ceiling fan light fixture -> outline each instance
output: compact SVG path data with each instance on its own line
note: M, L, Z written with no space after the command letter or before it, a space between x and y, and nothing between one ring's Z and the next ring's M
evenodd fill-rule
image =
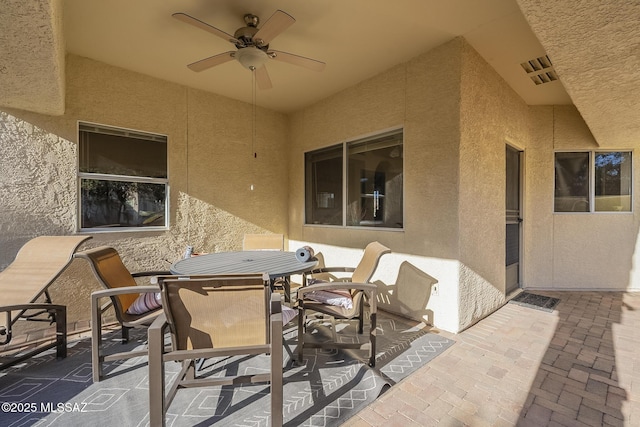
M262 50L252 46L244 48L238 49L235 55L235 57L242 66L250 70L254 70L260 68L268 59L267 53Z

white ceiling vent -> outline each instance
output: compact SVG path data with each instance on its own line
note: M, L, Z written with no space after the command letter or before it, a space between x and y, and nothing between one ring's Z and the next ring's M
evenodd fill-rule
M548 56L546 55L521 63L520 65L535 84L538 85L558 80L558 77Z

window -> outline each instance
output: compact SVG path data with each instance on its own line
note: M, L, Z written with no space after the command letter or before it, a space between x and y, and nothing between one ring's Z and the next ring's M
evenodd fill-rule
M631 211L631 197L632 193L631 182L631 152L612 152L596 151L594 152L561 152L555 153L555 197L554 208L555 212L598 212Z
M403 134L402 130L395 130L372 137L305 153L305 202L306 224L392 228L403 228Z
M168 224L167 215L168 186L167 171L167 138L164 136L85 123L79 123L79 169L80 205L79 209L80 229L94 231L98 230L147 229L165 228Z

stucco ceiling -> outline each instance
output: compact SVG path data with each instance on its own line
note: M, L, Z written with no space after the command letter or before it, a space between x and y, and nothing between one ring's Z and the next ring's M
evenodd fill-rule
M282 112L291 112L318 101L431 49L457 36L463 36L529 105L575 104L600 143L627 145L631 139L640 136L640 122L637 118L640 87L633 81L639 74L638 1L598 0L551 2L540 0L404 0L395 2L362 0L215 0L44 0L37 2L18 0L0 0L0 105L59 115L64 107L64 61L59 53L64 51L173 82L248 102L252 102L252 75L235 61L198 73L189 70L186 65L203 58L234 49L233 45L220 38L172 18L172 13L184 12L229 33L244 25L242 17L246 12L258 15L263 23L279 8L296 18L296 23L270 42L271 48L325 61L326 69L320 73L273 60L267 64L274 89L257 91L256 104ZM546 54L551 58L560 80L536 86L519 64ZM42 87L54 88L54 96L47 96Z
M640 0L575 0L569 1L517 0L531 27L552 58L556 69L574 104L578 109L600 146L627 147L640 143Z

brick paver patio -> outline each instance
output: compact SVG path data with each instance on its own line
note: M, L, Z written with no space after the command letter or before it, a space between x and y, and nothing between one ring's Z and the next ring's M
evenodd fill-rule
M472 327L452 337L457 342L443 354L391 389L370 406L343 425L350 427L383 426L537 426L640 426L640 293L588 292L535 292L561 299L553 314L509 303Z

